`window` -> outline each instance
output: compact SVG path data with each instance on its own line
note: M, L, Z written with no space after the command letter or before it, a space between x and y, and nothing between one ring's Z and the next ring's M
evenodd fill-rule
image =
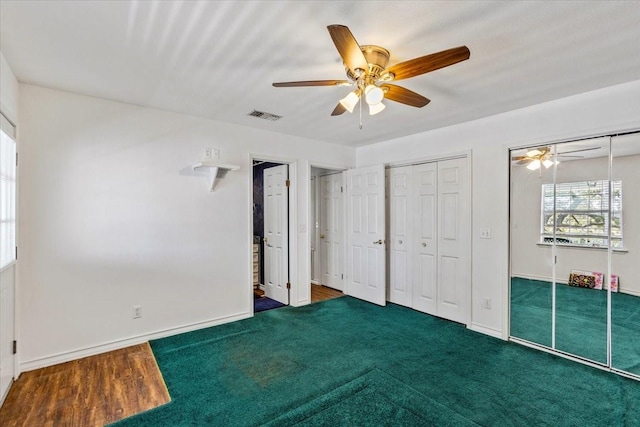
M555 185L555 217L554 213L554 184L542 184L541 243L553 243L555 226L555 238L557 243L593 247L608 247L610 234L612 247L622 249L622 181L612 181L612 187L611 230L609 230L609 180L603 180L566 183L559 183Z
M14 132L13 126L1 115L2 125L0 132L0 269L5 267L15 260L15 241L16 219L15 210L16 188L16 144L13 138Z

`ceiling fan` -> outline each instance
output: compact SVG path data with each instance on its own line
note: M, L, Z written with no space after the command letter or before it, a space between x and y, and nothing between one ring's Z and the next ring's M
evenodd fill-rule
M561 152L563 153L552 153L550 145L545 147L536 148L526 152L525 155L515 156L512 157L512 161L516 162L517 165L526 165L527 169L532 170L536 170L541 169L541 166L548 168L555 164L559 163L559 158L582 158L585 156L567 156L567 154L600 149L602 147L593 147L576 150Z
M347 80L322 80L272 83L276 87L335 86L351 86L356 88L339 102L331 114L335 116L342 114L346 111L352 112L357 103L363 96L369 107L369 114L374 115L384 110L385 106L382 101L386 99L414 107L420 108L428 104L430 100L423 96L400 86L388 83L392 81L406 79L449 66L468 59L470 55L470 51L466 46L462 46L427 55L386 67L390 56L389 51L382 47L373 45L359 45L347 26L339 25L328 25L328 31L344 63Z

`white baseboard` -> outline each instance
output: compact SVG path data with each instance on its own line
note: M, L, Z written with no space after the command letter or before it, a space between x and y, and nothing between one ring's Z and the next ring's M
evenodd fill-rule
M535 280L552 283L552 279L551 277L541 276L522 274L515 274L514 272L513 277L516 277L524 279ZM569 282L566 280L556 278L556 283L565 284Z
M635 290L625 288L623 287L619 287L619 292L622 293L640 297L640 291L633 289Z
M157 339L192 331L245 319L251 317L251 313L247 312L190 324L140 335L124 339L116 340L110 342L39 358L27 361L20 361L20 373L58 364L123 348L143 343L153 339Z
M502 340L506 340L507 338L503 336L503 332L477 323L472 322L468 329L470 329L476 332L477 332L497 338Z

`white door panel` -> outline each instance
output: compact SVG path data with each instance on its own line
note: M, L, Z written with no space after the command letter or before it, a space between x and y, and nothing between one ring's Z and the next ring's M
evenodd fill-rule
M410 227L412 223L413 207L412 166L406 166L388 170L389 180L390 229L387 245L389 252L390 271L389 280L389 302L411 307L412 303L412 289L411 285L412 277L411 271L412 267L411 253L412 247L412 237Z
M385 194L384 165L377 165L347 171L347 275L346 294L380 305L386 305L385 266L385 253L384 249L385 229Z
M344 220L342 184L342 174L333 174L321 177L321 209L320 232L320 239L323 248L322 255L323 270L322 279L322 284L339 290L344 290L342 275L343 273L343 256Z
M264 240L265 252L264 256L265 296L288 305L289 293L287 288L288 276L288 191L286 185L288 177L288 165L282 165L265 169L263 173L264 183Z
M438 167L438 213L440 234L438 240L438 315L451 320L466 324L469 320L469 305L471 292L469 266L470 228L470 209L468 205L467 162L466 158L440 161Z
M415 240L412 250L415 259L413 297L412 307L417 310L436 315L437 311L437 285L438 281L437 270L437 253L438 245L437 238L438 234L437 225L437 162L413 166L414 180L414 191L417 207L414 211L413 221Z

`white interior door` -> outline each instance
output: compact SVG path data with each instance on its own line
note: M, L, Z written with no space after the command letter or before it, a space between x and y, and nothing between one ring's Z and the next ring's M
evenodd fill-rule
M288 164L269 168L263 170L264 188L264 245L265 249L264 258L265 296L285 304L289 304L289 294L287 283L289 279L288 232L288 188L286 184L288 177Z
M342 190L342 174L336 174L328 175L320 177L321 197L320 240L322 259L322 270L321 279L323 285L339 290L344 290L342 275L343 275L343 257L342 242L344 234L344 215L342 199L343 195Z
M414 180L415 208L413 212L413 233L415 237L412 251L414 255L413 284L413 296L412 307L417 310L438 316L437 303L437 283L438 219L438 191L438 163L434 162L413 166Z
M344 293L382 306L386 305L385 262L385 184L384 165L378 165L367 167L347 170L347 283Z
M438 286L437 292L438 310L438 316L462 323L468 324L469 303L471 291L470 280L470 212L468 188L468 170L466 158L442 161L438 163Z
M389 252L389 301L398 304L408 307L412 307L412 261L413 235L411 231L413 210L412 166L405 166L389 169L389 234L387 245Z

